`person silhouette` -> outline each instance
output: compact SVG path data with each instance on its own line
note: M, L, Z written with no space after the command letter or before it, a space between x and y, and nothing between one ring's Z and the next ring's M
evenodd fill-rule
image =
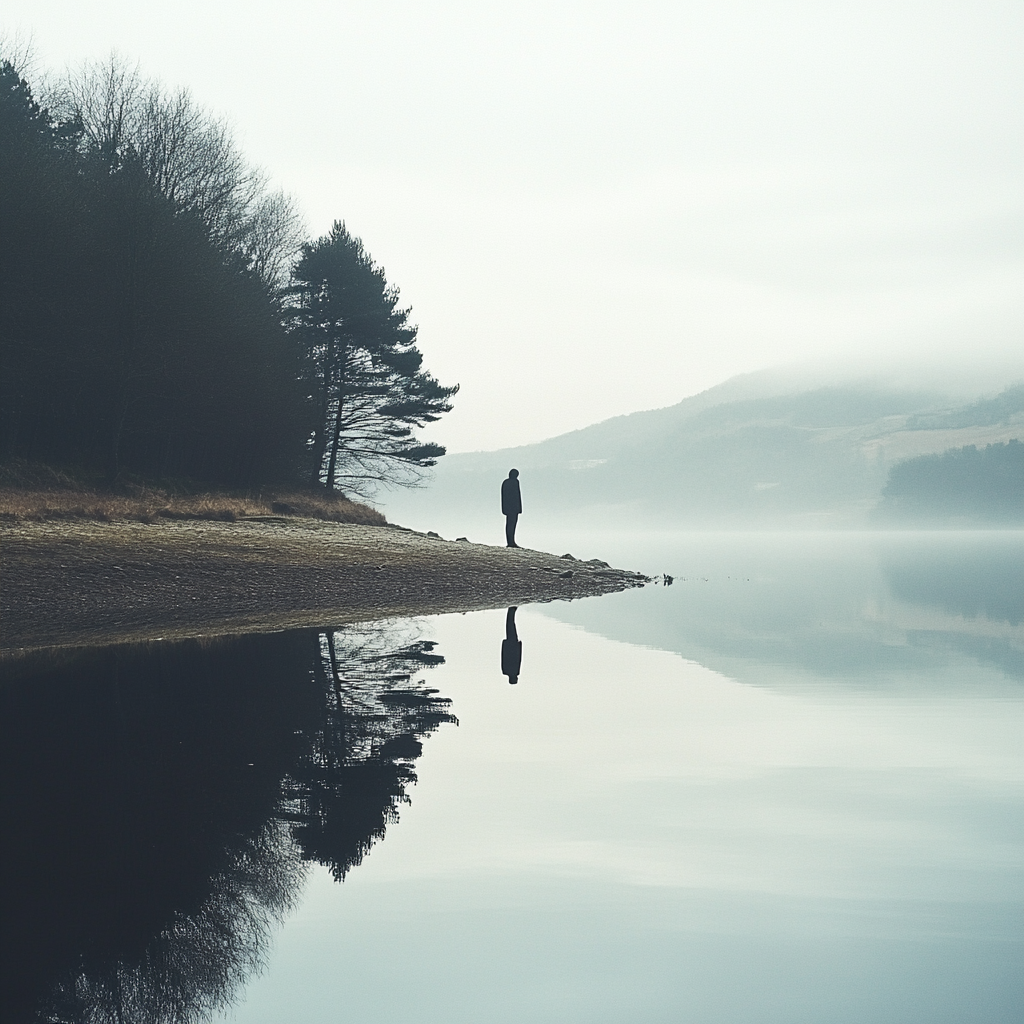
M522 643L518 638L515 621L516 606L508 607L506 619L506 638L502 641L501 656L501 669L503 674L509 677L509 684L517 684L521 666L522 654Z
M522 505L520 487L518 477L520 472L514 468L509 471L508 478L501 483L501 506L502 512L506 517L506 536L507 546L511 548L520 547L515 541L515 534L518 517L522 511Z

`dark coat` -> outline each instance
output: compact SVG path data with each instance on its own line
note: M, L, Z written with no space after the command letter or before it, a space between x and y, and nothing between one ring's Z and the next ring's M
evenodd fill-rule
M501 656L501 670L504 675L518 677L521 669L522 655L522 641L515 639L506 639L502 641Z
M501 510L503 515L522 514L522 505L520 487L518 478L507 478L501 484Z

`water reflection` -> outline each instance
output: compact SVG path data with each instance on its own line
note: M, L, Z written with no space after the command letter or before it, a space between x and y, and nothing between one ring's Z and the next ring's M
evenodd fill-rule
M4 852L0 949L4 970L0 1012L3 1021L184 1022L207 1019L263 961L272 925L296 903L309 860L327 865L337 879L357 864L398 813L425 735L452 719L447 702L415 678L416 672L444 662L429 643L390 627L375 626L330 633L304 632L29 656L4 663L0 728L4 819L9 830Z
M1024 546L1010 542L999 543L990 538L968 535L953 546L936 541L900 546L890 543L884 547L884 569L890 591L898 600L973 620L981 618L1017 626L1024 622Z
M1018 683L1024 676L1024 533L944 533L891 535L785 534L680 536L647 552L638 546L617 557L646 570L673 571L675 586L609 596L601 601L545 605L545 613L613 639L673 651L741 681L776 687L829 682L860 687L884 685L958 685L967 666L986 666L992 679Z
M510 684L517 684L521 668L522 656L522 642L518 637L515 620L516 606L508 607L506 618L506 635L501 648L501 671L507 677Z
M282 931L271 970L247 990L247 1003L224 1023L269 1024L347 1019L392 1024L548 1021L629 1024L690 1020L710 1024L920 1024L1024 1020L1021 811L1023 691L996 666L907 641L916 631L960 628L961 619L893 596L879 551L853 540L814 547L814 538L796 538L775 549L736 546L699 562L700 547L685 553L673 587L516 610L516 628L528 646L527 687L495 683L508 610L437 617L429 626L450 656L436 683L453 698L468 731L445 730L429 748L429 783L418 795L416 811L342 891L320 870L307 883L311 898ZM609 640L554 620L552 612L602 612L613 628L636 629L655 619L662 605L674 611L679 647L704 638L713 657L760 650L768 657L736 659L737 676L709 670L694 659ZM789 621L816 647L805 655L783 634ZM827 658L826 643L846 634L842 657ZM1010 624L979 618L971 628L1011 631ZM858 641L873 645L872 658L850 661ZM736 596L734 630L727 617L730 594ZM674 567L667 551L654 565ZM826 664L820 676L801 667Z

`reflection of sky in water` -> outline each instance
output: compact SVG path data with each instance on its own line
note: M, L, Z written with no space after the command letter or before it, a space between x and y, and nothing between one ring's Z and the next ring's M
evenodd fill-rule
M509 687L499 668L504 611L431 619L427 626L448 661L429 680L450 698L461 724L431 736L418 767L420 781L398 825L341 887L317 872L302 908L283 928L269 974L249 986L238 1021L894 1021L1010 1021L1024 1016L1021 826L1024 701L1012 660L1021 649L1019 627L1004 619L965 615L948 595L930 605L892 587L892 552L784 541L782 555L763 539L758 544L660 550L676 585L575 604L520 609L517 620L524 651L519 686ZM1000 659L972 653L956 639L957 632L1000 641Z
M1024 678L1024 533L966 534L760 534L682 535L625 541L615 537L612 557L650 572L668 572L676 578L671 590L633 592L593 602L549 606L550 614L608 637L673 651L755 685L790 685L806 679L812 687L824 679L866 687L922 685L930 693L945 679L959 687L962 661L977 683L981 663L994 667L996 677ZM590 546L608 548L608 539L591 539Z

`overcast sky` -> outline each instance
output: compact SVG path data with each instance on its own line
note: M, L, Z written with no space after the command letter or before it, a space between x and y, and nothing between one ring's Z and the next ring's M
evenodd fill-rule
M636 409L668 405L741 372L792 360L850 355L974 357L1023 351L1024 7L1020 0L755 2L490 3L419 0L140 3L136 0L4 0L0 28L32 38L40 70L121 53L170 86L187 85L202 102L231 120L248 155L299 200L313 235L342 218L384 267L413 309L428 367L445 383L462 383L455 411L430 433L455 451L523 444Z

